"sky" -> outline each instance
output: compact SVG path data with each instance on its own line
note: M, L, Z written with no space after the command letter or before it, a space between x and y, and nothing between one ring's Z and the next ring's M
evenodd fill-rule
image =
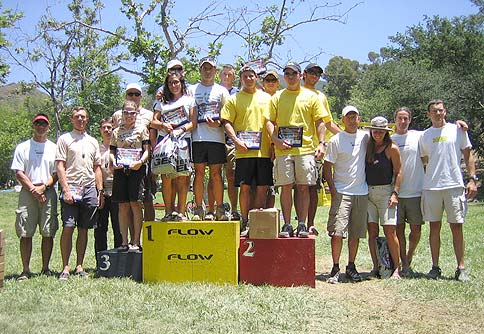
M310 60L317 63L324 68L333 56L340 56L364 63L368 62L367 56L370 51L378 52L380 48L389 45L389 37L399 32L404 33L408 27L423 22L424 17L438 15L442 17L449 17L473 14L477 12L477 8L468 0L367 0L357 1L340 0L342 5L326 11L327 14L338 14L355 4L359 4L348 14L346 24L325 21L303 26L292 31L286 40L285 44L277 49L278 61L282 66L288 60L299 61L307 60L310 55L321 53L318 57ZM41 14L49 7L53 15L61 19L65 17L67 0L2 0L3 9L10 8L24 12L25 18L20 22L24 30L32 32ZM185 24L189 17L199 13L206 5L207 1L178 0L172 13L181 25ZM106 9L102 18L105 26L126 23L122 21L124 15L119 10L119 0L106 0ZM240 40L227 41L222 50L222 54L218 58L218 63L233 63L237 55L241 53L241 44ZM13 66L12 73L7 77L7 82L16 82L20 80L30 80L29 74ZM233 7L237 7L255 0L224 1ZM136 82L139 78L128 75L122 74L123 79L128 82ZM306 16L308 12L300 11L292 19L297 20ZM16 33L6 37L14 41L20 39ZM306 0L305 3L320 3L321 1ZM277 1L265 1L262 3L280 3ZM149 0L137 0L145 3ZM156 27L153 23L152 27L155 32ZM202 50L200 58L205 55ZM136 63L130 65L136 67Z

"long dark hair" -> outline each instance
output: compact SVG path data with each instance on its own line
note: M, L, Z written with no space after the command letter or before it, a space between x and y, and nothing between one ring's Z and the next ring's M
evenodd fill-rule
M366 161L371 164L375 161L376 155L376 143L371 133L372 129L370 129L370 137L367 146ZM386 133L383 139L383 142L386 150L387 147L392 144L392 140L390 136L389 131L386 131Z
M182 71L178 71L174 70L175 71L169 71L166 76L164 81L163 92L164 98L163 96L164 102L170 102L174 100L174 95L170 91L168 82L171 77L174 77L180 80L181 88L182 95L187 95L187 89L185 79L183 74Z

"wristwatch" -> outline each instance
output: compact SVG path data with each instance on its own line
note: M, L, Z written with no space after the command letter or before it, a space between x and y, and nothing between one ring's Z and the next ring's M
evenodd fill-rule
M45 188L46 191L50 189L52 187L46 183L44 184Z
M479 181L479 179L477 175L473 175L469 177L469 180L474 180L475 182Z

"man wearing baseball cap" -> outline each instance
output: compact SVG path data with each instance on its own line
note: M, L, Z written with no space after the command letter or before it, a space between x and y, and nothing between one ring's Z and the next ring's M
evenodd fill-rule
M266 116L266 126L275 148L275 175L276 185L281 187L281 205L285 223L279 236L284 237L289 237L293 235L293 230L291 225L292 191L294 183L300 196L295 199L299 202L295 206L298 219L298 226L296 231L297 237L309 237L305 223L308 213L308 206L309 186L316 184L317 174L314 156L321 158L325 150L324 142L325 130L324 119L328 113L315 93L301 86L301 68L299 64L294 62L288 62L284 68L284 79L288 86L279 93L272 96ZM317 134L320 143L316 146L313 138Z
M248 227L248 214L250 207L250 191L252 184L256 185L254 208L266 208L266 196L268 188L273 184L272 171L273 166L270 157L270 139L267 132L264 115L270 100L270 95L257 89L257 75L253 67L245 66L240 71L240 78L242 85L242 90L229 98L223 107L221 116L224 123L226 133L233 142L236 150L235 177L235 186L240 188L239 199L242 217L241 232L246 232Z
M324 93L316 89L316 85L323 73L323 69L315 63L309 63L304 70L303 77L304 87L314 92L322 102L323 106L327 111L327 116L323 119L326 130L325 137L325 142L327 142L332 135L341 131L334 122L331 114L327 97ZM318 191L324 187L323 183L324 181L322 173L322 158L316 161L318 174L318 178L315 185L309 187L309 194L308 227L310 232L313 231L315 235L317 232L314 226L314 219L316 214L318 203ZM316 134L314 137L316 147L320 142ZM296 190L295 197L300 196ZM298 203L297 199L294 203Z
M212 220L215 218L218 220L228 220L229 214L225 209L223 203L223 197L224 193L222 175L222 167L226 160L226 154L224 130L220 118L220 112L225 102L230 95L227 89L215 82L215 78L217 71L216 63L214 59L210 57L203 57L199 63L199 68L201 76L201 80L199 83L192 85L188 88L189 94L194 97L197 105L198 119L198 124L196 129L192 133L192 155L195 171L195 176L193 185L196 205L193 220ZM208 164L209 170L209 182L212 186L214 199L217 205L216 210L212 203L209 203L209 211L205 214L202 204L204 189L204 185L205 169Z
M21 281L31 277L30 262L32 247L32 238L38 225L42 238L41 248L42 258L42 275L52 275L49 266L53 245L53 239L58 229L57 210L57 195L53 186L57 181L55 162L56 144L46 138L50 123L47 114L40 113L34 116L32 124L33 138L18 144L15 150L12 162L11 169L15 171L16 177L22 187L19 196L16 221L16 231L20 241L20 250L23 268L22 272L16 280Z
M356 269L355 262L360 238L366 238L367 227L368 188L365 176L365 160L367 143L369 139L368 133L358 129L360 118L359 110L353 106L346 106L342 111L342 119L345 129L330 138L324 160L323 172L331 193L332 198L327 225L327 230L331 240L331 244L333 265L328 282L337 284L340 280L340 272L339 263L343 239L348 238L348 264L346 268L346 277L353 281L361 281L361 277Z

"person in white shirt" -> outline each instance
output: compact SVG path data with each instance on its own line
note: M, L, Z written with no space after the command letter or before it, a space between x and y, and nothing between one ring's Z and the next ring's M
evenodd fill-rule
M22 186L19 196L16 221L16 231L20 241L20 248L23 270L17 280L22 281L31 277L30 264L32 249L32 238L38 225L42 238L41 248L42 258L42 274L51 275L49 264L53 247L53 239L58 229L57 210L57 195L53 186L57 181L57 174L55 170L55 159L56 145L47 138L50 123L47 115L40 113L34 116L32 124L33 138L18 144L15 150L11 166L16 175L17 179Z
M358 130L360 118L358 109L353 106L346 106L342 112L345 130L335 135L329 140L327 150L324 159L323 172L332 196L327 226L328 233L331 238L331 244L333 265L328 282L338 284L340 276L339 262L341 253L343 239L348 237L348 264L346 268L346 277L353 281L361 281L362 279L356 268L355 263L360 238L366 238L367 228L368 188L365 173L365 163L366 149L369 136L366 131Z
M190 95L194 97L196 102L198 115L197 119L198 125L192 132L192 155L195 171L195 176L193 186L196 206L192 220L213 220L214 218L218 220L228 220L229 214L225 209L223 202L223 197L224 193L222 175L222 167L226 160L226 154L224 130L220 118L220 112L227 98L230 96L227 89L215 82L215 77L217 69L215 60L209 57L205 57L199 62L199 66L201 77L201 82L196 84L191 85L188 89ZM206 213L202 205L204 189L204 185L205 169L208 164L209 170L209 182L212 186L214 199L218 208L210 207Z
M430 222L430 245L432 260L432 268L428 274L429 279L438 279L441 275L441 270L439 266L440 244L440 234L443 211L445 210L452 234L454 250L457 262L457 268L454 276L456 280L464 282L468 281L469 277L465 269L464 260L464 248L463 225L465 221L466 207L466 196L472 198L477 192L477 188L474 163L471 163L471 143L467 134L459 130L456 124L448 123L445 118L447 111L443 100L433 100L428 103L427 114L433 126L425 130L419 141L419 147L422 160L426 165L423 184L422 205L423 218ZM464 185L460 164L462 155L471 179Z

